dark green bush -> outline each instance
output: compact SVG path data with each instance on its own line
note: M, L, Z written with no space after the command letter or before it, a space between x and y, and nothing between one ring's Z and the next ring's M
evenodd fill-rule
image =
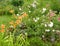
M18 0L13 0L12 3L12 5L17 6L22 6L24 2L22 1L24 0L20 0L16 1Z
M51 8L52 10L57 11L57 15L60 11L60 0L51 0Z

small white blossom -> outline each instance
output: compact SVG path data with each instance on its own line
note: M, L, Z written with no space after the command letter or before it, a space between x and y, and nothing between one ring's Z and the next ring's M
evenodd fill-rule
M31 11L28 12L31 13Z
M46 36L42 35L42 39L43 38Z
M34 21L37 22L37 20Z
M27 33L24 34L27 35Z
M36 4L34 3L30 5L32 5L32 7L36 8Z
M55 32L54 28L52 31Z
M22 10L20 7L19 10Z
M37 22L38 20L34 18L33 17L34 22Z
M50 27L53 27L53 22L50 22L51 23L47 25Z
M43 8L43 11L46 11L46 8Z
M19 16L19 14L16 15Z
M50 32L50 30L48 29L44 30L47 32Z
M39 20L39 17L37 17L32 19L36 22Z
M47 24L45 24L45 27L47 27Z
M41 9L43 10L42 13L45 13L46 9L46 8Z

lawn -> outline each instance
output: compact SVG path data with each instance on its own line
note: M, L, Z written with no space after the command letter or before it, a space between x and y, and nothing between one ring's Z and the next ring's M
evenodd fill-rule
M8 16L10 15L3 15L1 16L0 17L0 25L3 24L7 25L9 22L13 20L13 19L12 15Z

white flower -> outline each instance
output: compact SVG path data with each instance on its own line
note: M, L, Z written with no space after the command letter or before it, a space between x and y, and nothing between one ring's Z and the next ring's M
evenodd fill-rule
M35 18L33 18L34 22L35 22L39 21Z
M34 21L35 22L37 22L36 18Z
M50 32L50 30L48 29L44 30L47 32Z
M46 11L46 8L43 8L43 11Z
M31 11L28 12L31 13Z
M19 16L19 14L16 15Z
M41 9L43 10L42 13L45 13L46 9L46 8Z
M47 24L45 24L45 27L47 27Z
M34 21L37 22L37 20Z
M36 8L36 4L34 3L30 5L32 5L32 7Z
M27 33L24 34L27 36Z
M46 36L42 35L42 39L43 38Z
M19 10L22 10L20 7Z
M52 31L54 32L56 30L53 29Z
M53 27L53 22L50 22L51 23L47 25L50 27Z
M37 17L32 19L36 22L39 20L39 17Z

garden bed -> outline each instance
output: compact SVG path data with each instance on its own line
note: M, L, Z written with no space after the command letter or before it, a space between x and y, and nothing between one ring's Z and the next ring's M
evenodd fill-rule
M50 1L46 0L13 0L15 1L11 0L1 0L0 3L1 4L0 7L0 46L60 46L60 4L59 6L60 1L58 0L54 1L56 0L48 0Z

